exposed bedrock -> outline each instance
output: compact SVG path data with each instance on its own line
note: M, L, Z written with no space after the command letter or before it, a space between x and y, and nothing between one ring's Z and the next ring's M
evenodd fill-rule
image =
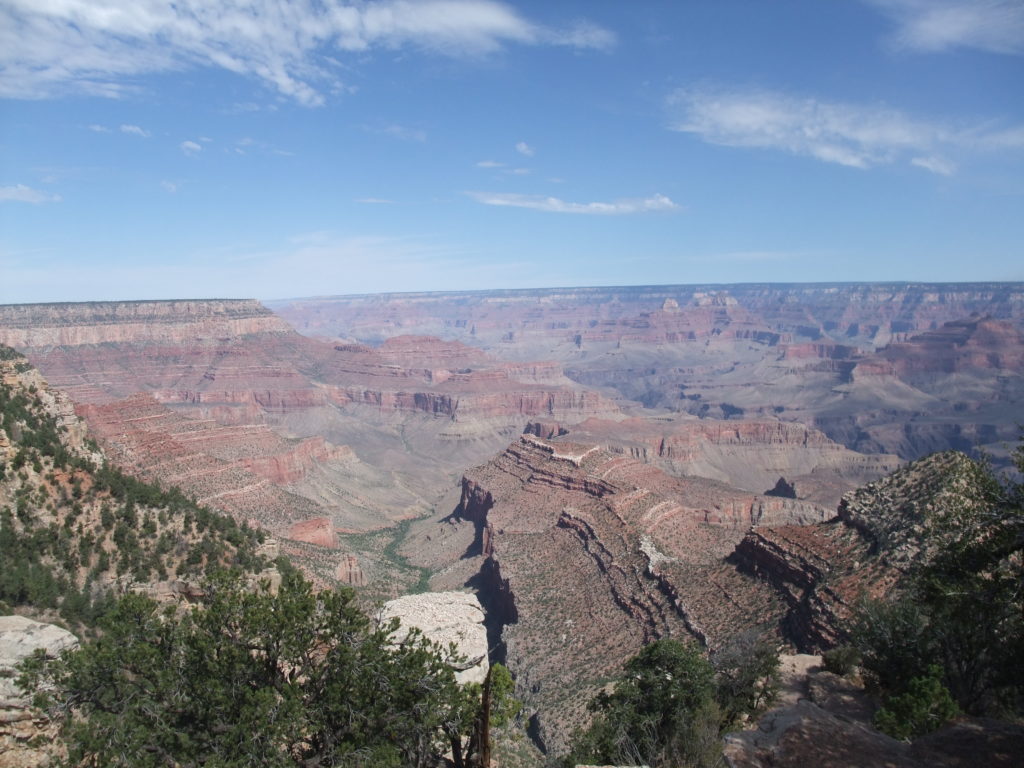
M783 633L798 648L805 651L828 649L846 640L852 609L861 597L878 598L897 589L916 564L931 556L926 543L933 513L953 505L961 505L983 497L971 491L971 460L959 453L947 452L928 456L843 497L837 519L812 526L762 526L748 532L729 559L739 570L770 584L786 605Z
M424 514L468 463L501 448L530 418L552 418L572 423L594 415L613 417L619 412L615 403L568 380L557 363L537 361L502 362L469 345L432 338L401 336L374 348L359 344L317 341L295 333L285 322L255 301L118 302L0 307L0 338L19 346L54 386L68 393L116 462L153 480L180 485L199 500L286 536L294 524L304 537L311 520L332 521L312 538L330 545L332 531L366 531Z
M54 304L0 305L0 342L16 348L114 343L167 342L177 343L192 342L198 339L233 337L247 334L290 333L291 329L286 322L255 300L184 300L174 301L97 302L77 304Z
M754 594L757 586L744 590L744 577L721 561L756 521L817 522L834 514L803 501L750 494L704 478L675 478L655 467L597 446L523 436L493 461L466 474L456 517L474 522L479 535L467 555L485 555L480 573L471 580L487 610L493 646L500 649L517 678L517 692L536 713L548 747L563 746L572 726L586 719L585 702L603 677L612 674L646 642L665 635L693 636L713 649L741 629L781 615L772 591Z
M0 616L0 765L39 768L50 765L59 755L61 745L58 740L59 723L52 721L42 712L31 705L31 695L27 694L15 684L19 664L37 652L51 658L78 647L78 640L70 632L54 625L42 623L22 616Z
M662 416L657 418L631 418L615 421L592 418L571 426L553 422L533 422L526 427L528 433L549 438L556 444L565 441L593 442L610 451L654 464L674 475L692 475L716 479L747 490L760 491L773 486L781 475L794 479L799 491L795 497L833 508L844 493L894 470L900 463L898 456L883 454L860 454L830 439L820 431L797 423L774 420L717 420Z
M428 332L473 344L507 358L553 358L563 362L571 378L584 385L612 390L645 406L687 412L704 419L774 418L811 425L854 450L895 454L908 461L934 450L982 446L1001 460L1000 442L1015 439L1015 425L1024 420L1024 343L1024 287L1020 283L938 284L664 286L341 297L283 302L276 309L302 329L381 341L399 333ZM763 478L749 488L764 489Z
M449 660L455 671L456 680L461 683L483 683L489 668L487 633L484 626L484 612L476 595L464 592L438 592L403 596L385 603L377 619L384 625L395 617L399 622L399 629L395 639L403 638L413 628L420 630L427 639L446 649L453 643L460 660Z

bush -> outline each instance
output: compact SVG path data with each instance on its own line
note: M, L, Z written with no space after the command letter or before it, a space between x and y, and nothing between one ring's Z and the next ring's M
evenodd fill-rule
M286 572L278 594L247 591L238 576L223 576L206 584L205 603L180 616L140 595L126 595L102 621L103 635L56 661L34 656L25 666L19 683L28 690L44 691L35 700L62 724L70 765L143 766L185 765L260 766L345 765L378 767L435 764L455 735L471 727L480 703L455 682L452 652L430 644L414 631L399 643L393 640L397 622L378 629L357 609L351 590L313 592L311 585L293 570Z
M958 709L949 691L942 683L940 679L943 670L937 666L932 666L926 676L915 678L911 680L905 693L890 697L883 708L876 713L874 720L876 727L889 735L899 739L910 739L936 730L957 715Z
M720 712L715 699L714 669L698 647L671 639L662 639L648 645L627 663L624 675L611 693L600 693L588 707L597 715L589 729L575 734L571 751L563 765L570 766L586 762L601 762L620 765L685 766L710 766L716 764L720 755L719 732Z
M845 677L853 673L862 662L860 651L853 645L844 645L825 651L823 655L823 666L826 671Z

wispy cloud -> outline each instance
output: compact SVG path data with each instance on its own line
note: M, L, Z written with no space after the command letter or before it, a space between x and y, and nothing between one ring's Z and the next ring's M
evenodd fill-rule
M138 88L137 76L196 67L214 67L259 80L282 95L308 107L324 103L324 91L344 90L336 77L342 66L339 55L410 48L438 55L461 57L489 55L510 45L561 46L577 49L607 50L616 44L614 34L585 20L561 29L534 23L512 6L496 0L385 0L373 3L333 0L282 3L275 0L223 3L188 0L172 3L155 0L6 0L0 6L0 97L47 98L70 92L117 98Z
M179 145L183 153L188 156L193 156L202 151L203 147L194 141L186 140Z
M88 125L88 129L94 132L101 133L109 133L110 129L102 125L96 124Z
M137 125L127 124L120 124L119 130L123 133L134 135L146 138L150 137L150 133Z
M950 153L1004 149L1024 146L1024 125L998 129L988 121L980 121L972 125L960 120L956 123L918 118L889 107L824 101L777 92L760 90L704 89L678 89L668 99L671 129L696 135L708 143L729 146L773 149L851 167L864 169L903 161L941 175L951 175L956 165L946 156Z
M420 129L396 124L385 124L380 126L364 125L363 127L367 132L391 137L403 141L407 141L421 143L427 141L427 136L426 132Z
M1017 55L1024 54L1024 4L1018 0L866 0L872 5L877 7L894 21L898 27L892 42L902 48L926 52L936 52L954 48L972 48L994 53Z
M678 131L696 134L709 143L733 146L769 148L814 157L820 160L860 168L891 162L907 151L917 153L941 141L942 131L933 125L912 119L896 111L884 108L824 102L767 91L716 91L680 89L669 98L669 106L679 114L671 128Z
M949 161L936 157L915 157L910 160L911 164L929 171L936 174L950 176L955 172L956 166Z
M479 168L490 169L503 167L505 164L501 162L490 160L484 160L476 163L475 166Z
M177 193L178 185L174 182L165 180L160 181L160 186L166 191L171 194Z
M48 194L21 184L6 186L0 186L0 202L22 202L34 204L38 204L50 202L60 202L62 198L58 195Z
M621 199L611 202L593 202L585 203L569 202L550 196L501 193L469 192L469 195L482 204L496 206L517 207L556 213L603 215L619 215L636 213L679 210L680 206L664 195L656 194L648 198L638 199Z
M365 204L392 204L395 202L393 200L380 198L368 197L366 198L359 198L355 200L355 202Z
M535 149L528 144L524 141L519 141L515 146L516 151L522 155L529 157L533 157L535 153Z
M267 142L255 139L251 137L243 137L235 142L233 149L234 153L241 155L247 155L250 151L267 155L288 156L294 156L293 152L277 148ZM201 141L212 141L212 140L200 138Z

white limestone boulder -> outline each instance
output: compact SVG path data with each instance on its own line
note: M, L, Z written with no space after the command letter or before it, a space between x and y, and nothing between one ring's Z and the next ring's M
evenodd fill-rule
M465 662L456 666L456 679L461 683L474 682L483 683L489 668L487 634L484 624L484 613L479 601L474 594L462 592L439 592L404 596L385 603L379 617L382 624L397 616L401 627L419 629L429 639L446 648L449 644L454 643L460 656L465 657ZM405 636L400 628L398 636Z

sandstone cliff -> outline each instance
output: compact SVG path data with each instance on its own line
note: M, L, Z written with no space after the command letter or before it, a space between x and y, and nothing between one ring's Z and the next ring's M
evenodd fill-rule
M278 317L254 300L195 300L191 301L155 301L99 302L80 304L52 304L0 305L0 343L17 348L52 346L74 346L90 344L159 342L168 343L191 343L201 339L211 339L250 334L290 332L290 327Z
M527 425L527 431L538 436L600 444L605 449L651 463L675 475L693 475L721 481L733 486L759 492L772 488L782 476L796 486L796 497L830 508L835 507L844 493L896 469L900 462L898 457L884 454L859 454L831 440L820 431L792 422L747 419L723 421L719 420L661 416L657 418L634 417L614 422L592 418L572 426L551 422L535 422Z

